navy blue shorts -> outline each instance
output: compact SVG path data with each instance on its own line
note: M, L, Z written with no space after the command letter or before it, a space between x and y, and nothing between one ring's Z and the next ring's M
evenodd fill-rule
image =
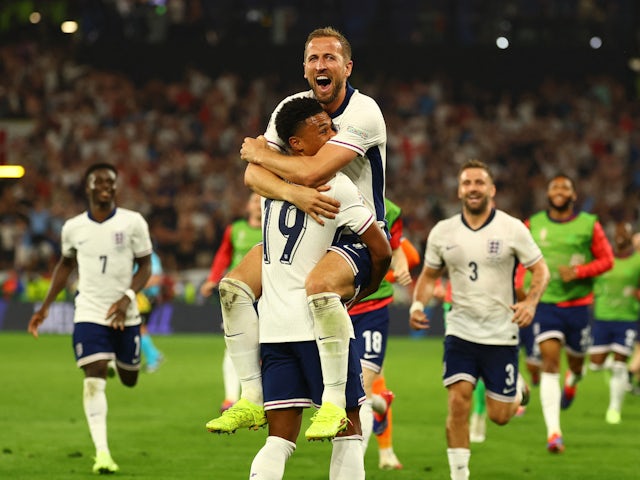
M486 393L489 397L502 402L509 403L513 401L516 395L516 388L518 372L518 347L514 345L487 345L470 342L451 335L447 335L444 342L444 363L443 384L447 387L459 381L467 381L475 385L478 379L482 378L486 387Z
M385 305L383 308L351 316L354 328L356 345L361 359L362 366L377 373L381 371L386 352L389 324L389 308Z
M595 320L592 329L592 344L589 348L589 353L607 353L612 351L628 357L632 355L634 344L638 331L638 326L636 321L611 321Z
M137 371L140 367L140 325L125 327L124 331L114 329L111 327L88 322L75 323L72 338L74 351L78 368L99 360L116 360L119 367L128 370Z
M535 342L535 338L537 331L537 327L532 323L526 327L519 329L519 344L521 348L524 348L528 362L536 363L540 363L541 359L539 347Z
M265 410L284 408L320 406L322 402L322 395L324 388L319 354L315 340L304 342L276 343L261 344L262 375L264 402ZM350 345L347 383L346 388L346 408L354 408L361 404L365 398L361 368L354 342L352 339Z
M365 244L359 241L359 237L352 235L347 236L343 236L329 247L329 251L333 251L343 257L350 266L354 275L354 285L355 291L354 298L364 288L370 283L371 277L371 259L369 251Z
M537 332L535 339L536 343L540 344L543 341L550 339L557 339L565 345L565 349L576 356L584 356L590 343L590 315L588 306L560 307L554 304L539 303L535 314L534 321Z

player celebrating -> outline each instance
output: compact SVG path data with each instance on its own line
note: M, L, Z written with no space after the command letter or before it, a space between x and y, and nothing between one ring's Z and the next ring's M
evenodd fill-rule
M110 455L107 439L107 410L106 385L108 362L115 358L120 380L126 386L133 387L137 382L140 365L140 317L136 303L136 293L144 288L150 276L152 246L146 221L139 213L115 206L117 171L111 164L98 163L89 167L83 179L89 203L89 210L66 221L61 232L62 255L54 270L50 287L41 306L31 317L28 330L34 337L38 337L38 328L47 316L49 308L60 291L64 288L71 273L78 267L78 292L75 298L73 345L78 367L84 369L83 405L96 453L93 471L97 473L114 473L120 469ZM131 268L135 261L138 267L134 274Z
M308 274L322 258L336 236L351 232L358 235L367 246L361 245L358 249L368 252L380 275L372 280L379 282L389 266L391 250L385 234L376 223L373 215L365 206L357 189L345 175L339 173L327 183L330 189L327 193L340 201L342 208L338 215L321 226L288 202L266 199L263 205L263 292L258 304L264 401L269 427L269 436L264 446L256 456L251 467L251 478L282 479L286 461L294 451L301 424L303 407L320 403L323 395L323 371L315 337L349 333L338 331L333 325L330 331L323 331L325 324L316 322L310 314L312 304L321 312L330 305L335 294L306 295L305 282ZM329 479L365 479L358 405L364 398L361 380L361 370L355 343L351 340L348 350L349 361L346 388L346 409L349 420L344 426L345 430L334 439ZM312 154L334 134L329 117L316 100L311 98L296 98L283 105L276 117L277 130L282 139L287 139L293 154Z
M326 191L325 183L339 171L345 173L356 185L362 194L366 205L382 225L384 221L384 185L386 158L386 128L383 116L375 101L356 90L347 81L352 72L351 46L343 35L330 27L315 30L309 34L305 45L304 75L312 89L285 99L276 109L264 137L244 139L240 156L249 163L245 175L245 182L262 197L289 201L321 224L325 223L321 217L331 218L338 212L339 202L318 192ZM355 289L354 280L359 272L371 270L371 277L377 277L376 266L369 264L368 255L352 245L361 243L357 237L342 236L310 273L305 285L308 296L323 295L332 300L320 310L314 302L310 304L312 314L323 332L335 325L335 333L318 337L325 385L322 406L314 422L305 433L308 439L332 438L342 427L346 419L344 386L346 378L348 344L353 325L342 303L356 301L374 292L379 285L367 280L363 281L361 290ZM241 399L221 417L208 422L207 429L213 432L231 432L242 427L252 428L265 423L258 351L258 320L252 305L261 292L260 271L261 249L252 250L238 266L220 282L220 295L233 300L223 305L225 340L240 379L242 388ZM277 112L285 102L298 97L315 97L331 117L338 133L313 155L290 156L283 154L286 146L278 136L273 121Z
M589 307L593 300L593 278L610 269L614 263L611 247L596 216L585 212L575 213L574 207L577 196L572 179L564 174L558 174L549 181L547 188L549 209L535 214L526 222L536 242L542 251L551 271L551 279L538 307L534 321L535 339L539 347L542 360L542 371L540 379L540 393L542 409L547 429L547 450L552 453L561 453L565 448L560 425L560 408L566 409L570 406L576 393L576 386L582 375L583 362L589 339ZM564 390L559 389L560 355L563 345L566 351L569 369L566 374Z
M418 278L414 292L414 301L410 309L410 326L415 329L428 329L428 321L423 308L432 298L436 283L446 267L451 282L452 308L447 315L445 341L443 382L448 392L448 413L446 425L451 480L467 479L469 475L469 417L473 390L478 378L482 377L486 387L487 412L490 419L500 425L506 424L516 412L518 407L528 401L528 390L518 371L518 328L531 323L539 299L548 281L549 273L541 253L523 223L492 206L495 188L490 171L483 162L471 160L462 165L459 175L458 195L462 202L462 213L437 223L428 236L423 270ZM514 304L515 294L513 274L519 261L532 272L533 278L526 298Z

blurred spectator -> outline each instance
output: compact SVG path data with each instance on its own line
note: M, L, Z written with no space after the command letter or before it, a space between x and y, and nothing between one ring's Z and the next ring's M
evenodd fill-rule
M157 79L138 85L124 74L83 65L57 49L24 43L0 45L0 128L7 131L8 158L27 167L27 174L19 181L0 183L0 272L44 273L59 247L50 240L58 238L60 226L67 217L84 206L84 193L76 188L87 165L97 161L115 162L127 187L120 190L119 204L142 212L148 220L159 254L180 299L191 299L193 286L204 278L225 226L244 212L244 163L237 158L242 137L262 134L275 101L298 88L299 78L288 84L279 76L245 77L228 71L214 78L191 66L180 79L165 81ZM387 191L403 210L406 237L416 245L422 245L434 223L460 209L454 186L459 165L471 156L491 164L501 193L499 208L521 219L546 206L545 179L560 169L578 180L579 207L597 213L607 231L618 221L638 222L640 199L640 110L636 97L617 79L603 75L586 77L582 82L547 79L535 88L510 91L436 73L430 78L399 78L369 75L359 70L359 78L352 78L353 86L378 99L388 123ZM183 271L201 270L203 278L194 280Z

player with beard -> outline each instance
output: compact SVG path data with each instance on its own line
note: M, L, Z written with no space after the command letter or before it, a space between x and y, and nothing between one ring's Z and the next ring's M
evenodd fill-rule
M361 192L365 205L373 212L380 225L384 225L385 206L386 125L380 109L374 100L355 89L348 82L353 66L350 43L341 33L330 27L316 29L307 36L304 53L304 75L312 89L287 97L275 109L264 136L244 139L240 155L248 164L245 174L245 183L263 197L291 202L322 225L322 217L334 219L340 203L321 193L329 188L325 185L339 170L352 180ZM345 392L349 340L353 335L353 326L345 307L375 292L380 284L365 279L360 290L356 289L354 281L362 272L371 269L371 278L382 278L371 263L369 253L356 236L343 235L331 247L308 276L305 285L308 298L324 298L328 301L320 307L319 301L310 303L323 370L324 390L321 407L305 434L308 440L332 438L346 425ZM220 417L208 422L206 427L210 432L229 433L243 427L254 428L265 424L258 344L258 318L252 305L261 293L261 246L249 252L242 262L219 283L220 296L231 300L222 304L226 344L241 382L241 399ZM297 97L315 97L332 119L338 133L313 155L291 156L286 154L286 146L277 134L274 119L283 104Z
M150 277L152 246L147 223L140 213L116 206L117 169L108 163L96 163L88 168L84 178L84 185L90 209L64 222L61 234L61 257L54 270L50 287L41 306L32 316L27 329L34 337L38 337L38 328L47 317L49 308L61 290L65 287L72 272L78 269L78 287L74 302L75 306L73 338L73 345L77 366L84 370L83 406L96 453L93 472L103 474L114 473L120 469L111 456L107 440L107 406L106 387L109 361L115 359L121 383L129 387L136 386L140 364L140 330L141 318L136 301L136 293L142 291ZM138 266L134 274L132 265Z
M542 361L542 371L540 379L540 393L542 409L547 431L547 450L552 453L561 453L565 448L560 425L560 410L570 407L576 393L576 385L581 378L584 360L589 341L589 309L593 301L593 281L595 277L612 268L614 259L611 247L596 215L574 210L577 196L573 180L565 174L557 174L548 182L547 189L549 209L532 215L526 223L545 258L551 273L550 282L539 303L534 322L535 340L539 347ZM564 346L568 363L563 391L560 386L561 351Z
M549 279L549 272L541 252L527 229L521 221L492 206L496 190L489 168L483 162L471 160L462 165L459 175L458 196L462 203L462 213L438 222L429 234L423 269L416 283L410 313L410 327L422 331L430 326L423 307L433 298L436 283L446 268L451 282L452 307L447 316L444 346L444 364L443 383L448 393L448 412L446 428L451 480L469 479L470 452L469 418L474 387L481 377L485 384L487 414L494 423L504 425L513 417L519 406L528 402L528 389L518 370L519 328L531 324L539 300ZM532 274L531 286L525 298L517 301L513 276L519 262Z

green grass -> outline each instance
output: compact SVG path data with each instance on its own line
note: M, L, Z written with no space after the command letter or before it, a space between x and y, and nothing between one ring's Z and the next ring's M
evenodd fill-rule
M142 374L138 386L131 390L110 379L108 384L109 418L109 441L113 456L121 468L117 478L144 479L247 479L252 458L265 441L266 429L256 432L242 431L230 436L208 434L203 425L216 413L222 399L221 366L223 340L221 336L204 334L155 337L156 342L168 359L156 374ZM25 333L0 333L0 479L70 479L93 478L91 471L93 450L82 408L82 374L75 366L68 336L47 335L35 340ZM640 422L640 397L627 396L621 425L611 426L603 422L609 394L604 375L590 372L581 384L574 405L561 416L567 448L565 454L555 456L545 452L546 434L540 408L538 391L534 389L531 404L525 416L502 428L489 423L486 443L472 445L471 472L474 479L637 479L638 429ZM372 438L365 460L368 480L449 478L444 431L446 392L441 383L441 339L419 339L393 337L390 342L386 367L387 383L397 394L394 404L394 448L405 467L403 471L384 472L377 469L377 446ZM284 474L287 479L327 479L330 443L307 443L302 436Z

